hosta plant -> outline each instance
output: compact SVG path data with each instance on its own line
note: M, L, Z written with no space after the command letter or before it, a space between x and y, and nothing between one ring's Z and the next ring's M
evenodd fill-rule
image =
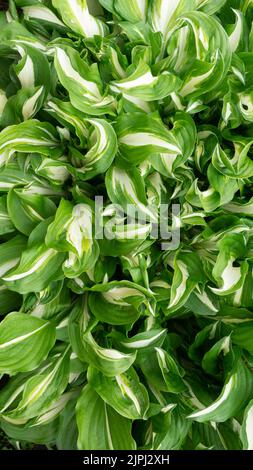
M0 3L0 236L0 425L11 446L23 449L36 444L58 449L103 450L253 449L253 26L253 1L249 0L12 0Z

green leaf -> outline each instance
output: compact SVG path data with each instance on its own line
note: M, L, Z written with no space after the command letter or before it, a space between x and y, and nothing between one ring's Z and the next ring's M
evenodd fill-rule
M21 306L22 301L22 297L20 295L9 290L4 286L0 285L0 306L1 304L0 312L1 316L14 311L18 311Z
M238 346L247 350L252 354L253 350L252 343L252 331L253 323L249 321L245 323L235 327L232 333L231 338L234 344L238 345Z

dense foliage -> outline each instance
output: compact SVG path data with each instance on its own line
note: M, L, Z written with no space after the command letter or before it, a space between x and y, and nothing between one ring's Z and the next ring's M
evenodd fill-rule
M3 1L0 16L0 372L2 376L0 395L1 428L12 443L21 448L33 443L64 449L253 449L253 159L253 0L28 0L11 0L5 9ZM153 236L153 230L161 219L170 233L180 229L180 244L169 243L163 233ZM95 196L103 197L102 220L107 236L97 237ZM181 206L178 214L164 213L162 207L167 204Z

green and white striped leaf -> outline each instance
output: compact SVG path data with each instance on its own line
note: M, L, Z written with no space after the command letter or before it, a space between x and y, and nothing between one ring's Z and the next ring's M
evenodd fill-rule
M132 324L138 319L141 314L141 310L146 304L147 311L150 309L149 302L152 298L152 294L146 289L129 281L120 281L118 282L111 282L93 287L89 296L89 304L91 311L98 320L107 323L117 325Z
M168 316L169 315L184 305L191 293L198 283L202 283L205 281L205 277L200 259L196 253L189 251L179 251L175 258L174 263L174 272L172 284L171 289L171 295L169 304L165 312Z
M191 309L195 314L202 315L216 315L219 311L219 301L216 295L214 295L210 289L205 286L203 287L197 286L194 290L190 295L185 305Z
M253 409L253 400L250 400L245 410L241 429L240 435L243 445L243 449L246 450L253 450L253 438L252 429Z
M233 372L228 375L223 388L218 398L209 406L199 411L193 413L188 416L188 418L201 422L212 421L219 422L223 422L232 417L237 415L252 395L252 390L253 386L252 375L246 365L245 366L240 359Z
M88 151L84 156L79 152L78 154L73 151L73 155L78 157L80 154L80 162L81 168L76 169L74 173L84 181L91 179L100 174L104 173L112 164L117 151L117 136L112 126L104 119L90 119L86 121L91 125L88 141Z
M55 437L57 433L59 425L59 416L60 414L71 399L76 398L76 392L72 391L64 394L51 405L47 412L23 425L15 425L5 419L3 419L1 424L7 434L15 440L26 440L37 444L41 444L45 443L51 446L55 441Z
M45 88L43 85L41 86L26 88L22 88L18 90L16 95L11 96L8 100L1 116L1 124L3 127L11 125L25 121L34 117L42 106L45 100Z
M21 374L17 374L10 378L6 387L2 388L0 392L0 410L1 414L3 413L13 406L13 403L15 403L15 400L19 398L23 392L25 385L27 381L31 376L31 372L26 372Z
M203 95L212 90L217 88L227 74L231 59L231 53L228 36L218 21L213 17L199 11L185 13L181 18L179 22L182 31L179 34L176 28L172 36L176 35L177 47L172 39L171 46L173 43L173 49L171 49L171 64L181 76L181 71L184 83L179 93L184 97L195 99L199 96L204 99ZM195 58L187 68L187 62L190 53Z
M128 170L122 168L116 165L112 165L106 175L106 188L109 196L112 202L119 205L129 216L134 218L137 216L149 221L157 221L157 215L153 207L149 207L148 204L145 192L145 188L143 180L138 169L132 168Z
M43 52L39 50L31 44L22 44L17 41L13 44L15 44L15 50L17 50L21 57L18 63L14 67L15 72L22 89L29 89L39 87L43 87L44 91L44 97L46 97L49 91L51 82L50 71L49 63L47 58Z
M99 249L97 241L93 239L92 232L92 212L90 207L84 204L80 204L75 206L72 213L72 220L68 227L66 237L67 241L71 246L68 260L66 260L63 266L64 273L68 277L75 277L88 270L93 268L99 256Z
M47 411L40 416L35 419L31 421L31 426L34 428L44 425L51 422L60 417L60 415L69 401L74 397L77 398L77 393L74 389L73 391L70 391L63 394L56 400L52 403Z
M244 50L245 48L245 39L247 43L247 35L245 29L247 27L244 18L243 13L239 10L237 10L233 9L234 14L236 20L234 25L233 26L233 30L228 34L229 38L229 42L230 48L233 52L239 51L240 49Z
M79 433L78 438L78 450L135 450L136 446L135 442L131 435L131 421L121 416L103 401L95 391L88 385L86 385L83 390L78 400L76 412L78 429Z
M7 201L8 209L11 219L17 230L25 235L29 236L33 229L42 221L51 216L53 216L56 210L56 207L52 200L44 196L26 193L25 189L20 189L16 188L9 191Z
M8 100L6 94L4 90L0 89L0 119L2 116L3 112L5 108L5 106Z
M218 361L223 361L224 370L230 369L233 361L234 357L232 353L232 347L231 340L230 336L225 336L215 343L210 350L206 352L203 358L202 362L202 366L205 371L210 374L215 374L219 373Z
M57 250L60 252L69 252L69 257L64 263L63 268L64 272L67 277L76 277L89 269L92 269L97 260L99 253L99 248L97 242L92 236L92 209L86 204L79 204L73 207L69 201L62 199L60 204L57 210L54 222L48 227L46 238L46 244L52 251Z
M48 100L45 106L45 110L51 115L57 119L61 124L70 128L71 131L73 128L80 141L81 146L85 148L89 134L86 122L83 115L80 111L73 107L71 103L67 101L62 101L56 98L52 98Z
M247 178L252 176L253 172L253 167L252 160L249 158L248 153L253 142L251 141L245 145L243 144L239 144L235 145L235 153L232 159L221 149L218 144L215 148L212 157L212 162L216 170L222 174L234 179L235 178Z
M55 160L48 158L36 154L32 154L31 163L35 172L38 177L44 178L49 181L52 185L61 187L68 179L70 176L69 166L64 156L59 159L60 160Z
M216 281L220 284L219 288L211 287L211 290L217 295L227 295L237 291L243 286L244 280L248 270L248 265L247 261L243 261L239 266L234 266L234 262L242 255L245 249L246 240L246 236L242 234L238 234L229 234L220 241L219 244L220 252L217 258L216 263L213 269L213 275Z
M22 450L37 444L49 449L94 451L119 450L239 450L252 448L253 346L252 338L253 318L252 152L253 132L253 0L191 0L10 0L0 13L0 372L0 410L3 445Z
M169 426L165 432L155 434L154 439L154 448L161 450L178 450L182 447L188 433L191 427L191 423L187 421L186 417L187 411L184 406L171 406L167 412L169 416Z
M55 328L50 322L24 314L18 313L10 313L0 324L0 371L11 375L20 372L25 372L33 370L36 367L46 358L55 341Z
M73 205L68 200L62 199L56 212L54 220L47 230L46 245L59 251L66 252L72 249L74 253L78 253L77 249L73 239L73 243L69 240L67 236L67 232L68 228L72 221L73 209Z
M19 423L45 413L50 407L53 402L60 397L62 393L65 389L68 383L69 375L69 360L70 352L69 347L54 359L50 361L48 365L39 372L36 376L32 377L26 382L22 396L20 401L15 409L4 413L5 419L10 420L14 425L14 422Z
M172 133L167 129L158 116L154 115L145 115L137 113L131 113L122 115L118 119L115 127L118 138L120 151L129 164L136 165L147 159L151 156L156 154L163 153L172 154L174 157L182 152Z
M121 51L119 47L115 44L110 43L106 43L105 42L103 51L102 62L107 69L108 65L108 61L109 61L112 75L115 80L120 80L126 77L127 73L128 61L126 57Z
M116 333L113 336L115 342L119 347L125 351L134 351L138 352L138 358L143 352L147 357L147 353L153 350L157 347L161 347L165 339L167 331L166 329L150 329L149 331L145 331L137 334L129 338L123 336L122 334Z
M187 411L181 406L170 404L168 406L168 410L166 413L166 406L164 412L169 415L169 425L166 431L161 433L154 434L154 441L153 445L155 449L162 450L179 450L182 446L191 427L191 423L187 421L186 416Z
M58 10L64 22L69 28L73 30L75 34L79 34L84 37L103 36L107 33L107 26L100 20L90 14L88 6L88 2L85 0L53 0L52 3L54 7Z
M130 22L137 23L135 22L144 21L145 23L148 7L148 0L113 0L113 5L114 11L124 19ZM103 5L103 1L101 1L102 6Z
M7 208L7 197L5 196L1 196L0 199L0 235L11 233L15 231L15 226L14 226Z
M229 212L230 212L236 215L240 215L250 217L252 217L253 211L253 202L252 198L248 201L246 202L243 198L242 200L238 199L237 201L236 197L234 200L229 203L224 205L224 209Z
M56 443L57 449L62 450L77 450L77 440L78 434L75 413L76 401L76 397L74 393L72 397L67 403L62 412L60 413L58 430L57 434ZM70 430L66 433L66 429Z
M162 33L165 41L168 39L168 35L175 25L176 20L183 14L194 9L196 3L192 0L172 0L169 2L166 0L152 0L151 5L151 15L150 19L152 27L154 31Z
M115 100L113 96L103 94L103 87L97 65L95 63L91 66L82 59L76 50L70 47L63 48L56 45L55 52L55 67L59 80L69 94L70 100L72 105L79 110L85 113L95 115L99 115L107 113L113 114L114 110Z
M186 197L188 202L193 205L198 207L202 207L205 212L211 212L217 208L221 204L225 204L231 201L238 190L238 183L235 179L233 180L230 178L224 176L220 173L210 164L208 168L208 179L210 183L210 187L203 191L200 190L198 184L198 180L196 179L188 190Z
M38 424L33 426L29 423L22 425L16 425L6 421L7 420L2 420L1 425L2 428L6 434L10 439L14 439L16 441L20 441L22 440L32 442L35 444L41 445L45 444L52 445L55 440L55 435L57 431L58 427L58 421L59 420L55 419L43 425Z
M39 22L44 23L45 25L49 24L50 26L55 28L59 27L65 29L66 28L64 23L57 17L53 11L42 4L36 4L36 2L32 2L32 4L27 6L23 7L24 18L27 20L35 20Z
M3 166L8 160L12 156L17 152L26 153L35 151L46 156L57 157L62 155L62 148L56 132L52 125L48 123L43 123L36 120L28 120L28 121L15 125L6 128L0 132L0 166Z
M47 248L44 244L38 245L34 245L23 252L18 267L2 277L2 279L7 288L16 292L23 294L31 292L31 285L33 292L38 292L44 289L49 285L51 281L62 278L63 275L61 267L65 258L64 254L60 253L53 249Z
M180 151L177 153L164 151L158 154L151 156L150 160L153 167L160 173L165 176L173 174L173 172L190 158L195 146L196 138L196 130L194 122L192 118L188 114L178 111L172 121L173 128L170 132L171 136L174 137Z
M0 248L0 279L13 268L18 265L21 257L22 251L25 250L27 241L25 237L21 235L17 235L5 243L1 243Z
M135 353L126 354L114 349L100 347L96 342L91 333L88 333L83 336L83 345L86 355L86 361L99 370L106 376L111 377L122 373L129 369L133 363L136 357Z
M27 191L31 194L43 194L47 196L61 197L62 193L62 188L59 188L55 185L50 185L46 180L37 177L31 169L30 164L27 168L27 159L25 160L22 154L18 154L16 159L12 160L12 158L1 170L0 193L7 192L16 186L24 187L25 185Z
M69 340L73 351L76 355L80 361L85 362L87 361L86 353L85 349L83 345L83 338L84 334L88 332L97 323L89 310L88 303L88 297L86 292L75 304L70 314L68 325L68 330Z
M119 81L111 82L111 90L117 93L122 93L125 98L134 97L144 101L150 101L159 100L164 98L172 93L177 91L180 87L181 83L180 79L171 73L166 71L157 76L154 76L149 66L144 61L140 61L134 71L127 77Z
M208 0L196 0L197 5L198 9L206 13L211 15L213 14L221 8L226 2L226 0L215 0L211 2Z
M152 224L135 223L125 224L124 221L119 222L116 217L112 217L105 225L105 229L107 237L99 241L100 251L102 255L115 257L120 256L126 256L142 246L142 245L150 234L152 228Z
M182 392L187 388L182 378L184 374L183 370L177 363L174 357L166 351L161 348L157 347L155 348L158 362L160 368L165 382L167 387L168 392L173 393L178 393Z
M139 378L133 367L130 368L125 372L114 377L107 377L97 370L95 368L89 367L88 374L88 381L92 388L94 388L100 397L118 413L128 419L145 419L146 413L149 407L149 397L147 391L142 383L140 383Z
M36 37L23 26L15 20L13 20L5 26L1 32L1 38L7 47L9 47L12 49L16 46L20 46L25 49L28 46L45 53L47 52L47 48L44 43L41 39L41 37Z

